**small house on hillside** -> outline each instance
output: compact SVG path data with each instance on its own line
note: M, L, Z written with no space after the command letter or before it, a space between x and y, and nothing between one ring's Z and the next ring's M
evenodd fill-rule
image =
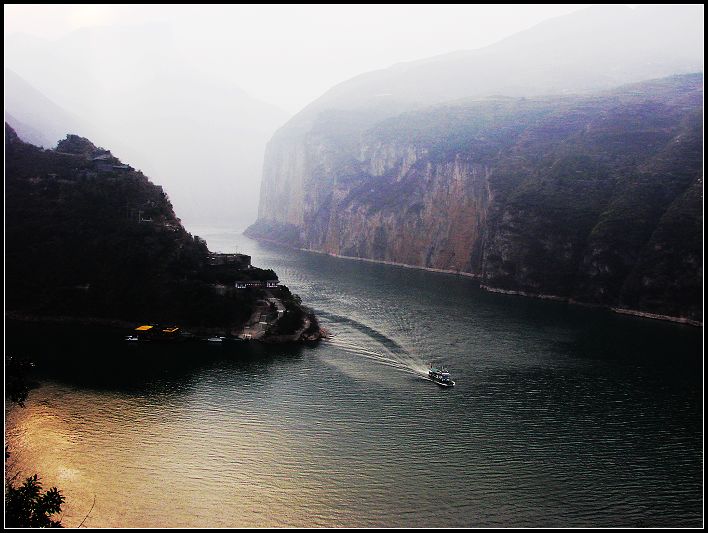
M234 286L238 289L255 288L275 288L279 285L279 280L257 281L253 280L251 281L236 281Z
M251 258L249 255L235 253L231 254L225 253L209 253L209 265L214 266L223 266L225 265L232 266L238 269L246 269L250 268Z

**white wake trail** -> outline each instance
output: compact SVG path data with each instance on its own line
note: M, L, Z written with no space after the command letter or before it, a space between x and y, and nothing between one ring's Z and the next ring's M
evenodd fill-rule
M334 342L330 341L329 343L341 349L367 359L372 360L382 365L388 366L407 373L418 376L421 374L421 371L416 369L405 363L395 359L387 357L380 353L363 349L353 344L340 342Z

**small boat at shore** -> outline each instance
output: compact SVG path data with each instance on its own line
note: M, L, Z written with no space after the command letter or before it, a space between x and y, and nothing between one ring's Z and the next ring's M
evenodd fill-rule
M441 386L447 387L451 387L455 385L455 382L451 378L449 373L446 369L434 367L431 363L430 365L428 375L430 379L436 383Z
M130 342L137 342L140 340L139 337L131 335L125 337L125 341Z
M220 343L224 341L225 337L220 336L216 336L212 337L206 338L207 342L216 343Z

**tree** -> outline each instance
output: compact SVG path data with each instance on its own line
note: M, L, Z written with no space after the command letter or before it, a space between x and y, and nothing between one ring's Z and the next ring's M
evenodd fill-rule
M24 357L13 356L8 354L5 363L5 391L10 401L16 403L23 407L32 384L27 377L33 365L31 361Z
M53 487L44 492L36 474L27 478L21 486L15 488L9 480L6 481L5 510L5 527L62 527L60 520L54 520L51 516L61 512L61 505L66 501L57 488Z
M5 527L62 527L60 519L55 520L51 517L61 512L61 506L66 499L55 486L42 493L42 486L36 474L26 479L22 485L16 487L13 482L14 478L5 478ZM8 356L6 360L6 391L9 395L9 400L23 407L30 387L27 375L32 365L26 358ZM5 461L10 455L7 445L5 451Z

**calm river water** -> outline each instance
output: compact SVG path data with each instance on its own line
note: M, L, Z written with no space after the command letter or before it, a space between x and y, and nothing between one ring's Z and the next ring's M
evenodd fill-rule
M12 453L7 468L26 474L38 472L46 486L57 485L67 497L62 524L92 526L696 526L702 525L702 330L533 299L487 293L464 277L329 257L259 244L233 232L207 230L198 232L213 250L250 253L254 265L274 269L285 283L316 311L335 337L315 347L232 345L132 346L97 333L19 326L8 328L6 349L40 354L50 365L24 407L6 407L6 437ZM429 360L446 364L458 385L445 390L422 378Z

